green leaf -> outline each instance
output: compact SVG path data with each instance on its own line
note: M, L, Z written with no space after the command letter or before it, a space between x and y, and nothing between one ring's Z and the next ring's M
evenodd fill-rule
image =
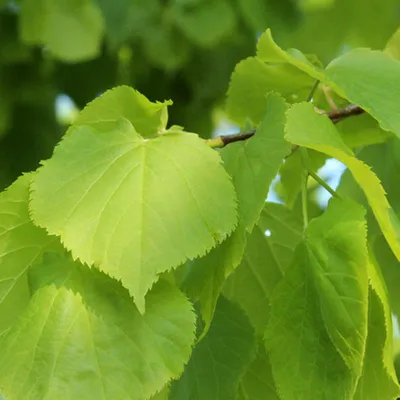
M268 63L287 64L294 66L308 75L316 79L320 79L323 75L316 68L307 58L303 53L296 49L290 49L286 51L282 50L274 41L272 37L271 30L267 29L261 36L257 45L257 57L261 60Z
M400 97L400 61L395 60L383 52L364 49L356 49L342 55L331 62L325 70L317 69L299 50L291 49L285 53L273 40L269 29L261 37L258 43L258 49L257 56L264 61L279 63L285 62L295 66L302 71L333 88L339 95L360 106L378 121L382 129L393 132L400 136L400 118L397 112L397 103L396 99Z
M0 368L0 384L8 398L53 399L146 399L163 388L170 378L177 378L183 371L184 363L188 360L194 338L195 317L190 304L176 288L164 282L157 283L149 293L147 310L144 316L138 312L126 290L117 282L94 269L90 269L75 262L67 254L45 258L44 263L31 270L29 282L33 294L28 308L18 323L1 341L2 361Z
M246 242L246 231L239 226L228 239L201 258L195 260L188 265L182 284L184 291L188 293L189 297L198 301L200 310L201 317L205 324L203 334L204 336L210 327L212 321L219 297L227 277L241 262Z
M400 281L400 263L394 256L387 244L382 234L372 239L371 244L376 261L379 265L387 287L391 310L396 316L400 316L400 292L398 289Z
M236 218L235 194L232 183L221 165L219 155L195 135L183 132L169 133L155 139L143 139L127 120L123 119L110 131L97 131L85 125L75 129L60 143L51 159L43 163L32 184L31 210L35 222L53 234L60 236L63 243L72 252L73 256L90 265L94 265L111 276L121 280L124 286L129 289L140 311L144 312L144 295L158 278L158 274L173 268L187 260L204 254L230 234L235 226Z
M221 154L225 168L231 176L238 196L239 210L239 221L250 233L256 223L263 208L272 182L278 172L284 158L289 152L289 144L284 138L284 128L286 120L285 116L288 106L280 95L272 93L267 98L265 115L254 136L245 142L234 143L222 149Z
M379 180L369 167L359 160L355 158L352 152L343 142L335 127L326 116L317 115L314 110L312 105L308 103L301 103L293 106L287 113L286 138L292 143L319 151L337 159L346 165L352 173L354 178L363 190L385 237L398 259L400 259L400 224L385 196L385 193L381 185Z
M301 238L301 234L303 231L303 224L298 214L279 204L267 202L258 222L259 227L267 236L266 236L275 257L278 261L280 270L285 273L292 262L294 250Z
M355 389L357 380L361 373L367 334L367 314L368 286L365 212L360 206L352 202L332 199L327 210L322 216L311 221L307 230L305 240L297 248L292 265L274 291L271 301L271 315L265 338L270 357L274 378L282 398L286 400L333 399L351 400Z
M126 86L119 86L106 92L102 95L91 102L82 110L74 124L67 133L72 131L75 127L83 125L89 125L98 130L111 130L115 127L115 123L122 118L129 120L137 132L143 137L152 137L159 133L163 133L166 128L168 117L167 107L172 104L172 101L158 102L154 103L150 101L142 94L130 87Z
M254 358L256 349L256 344L251 326L241 310L222 297L219 301L211 327L207 334L196 346L193 351L192 356L180 380L171 384L170 400L211 400L235 400L237 396L239 381Z
M22 1L20 33L23 41L28 44L36 44L45 46L55 57L68 62L76 62L94 58L99 55L103 31L103 19L99 8L95 4L93 0L26 0Z
M272 180L276 175L282 162L283 157L288 153L288 145L284 138L285 113L288 107L278 94L270 94L265 117L253 137L244 143L234 143L222 149L221 155L225 168L232 178L237 193L239 209L239 226L233 235L221 245L202 258L194 261L189 267L184 282L185 289L191 297L197 299L200 304L200 311L205 324L205 332L209 328L218 298L226 278L239 264L242 258L246 239L246 231L250 232L257 221L264 206Z
M400 390L394 369L393 361L392 338L392 330L391 315L386 293L386 289L375 260L373 258L369 264L370 285L369 296L368 332L366 348L362 374L358 382L357 389L353 400L366 400L385 399L390 400L397 399L400 394Z
M275 385L272 374L270 362L267 354L264 348L260 346L257 357L250 366L240 382L239 393L239 400L280 400Z
M335 91L353 103L357 104L374 117L379 123L383 130L395 132L400 138L400 118L397 113L398 105L396 100L400 95L400 62L395 60L385 53L378 51L373 51L366 49L356 49L332 61L326 68L326 83L331 85ZM364 68L367 64L368 68Z
M395 136L383 144L365 147L357 152L357 158L361 160L371 167L373 172L377 175L386 193L386 197L397 216L400 210L400 192L398 183L398 171L400 167L400 140ZM363 192L354 179L349 171L345 171L341 179L340 184L337 190L339 194L349 197L363 205L367 206L368 202ZM368 233L370 237L380 235L381 231L371 211L368 209Z
M228 93L227 106L227 111L230 118L235 122L243 126L248 118L256 125L261 122L264 117L267 103L267 94L272 91L278 92L284 97L286 101L305 100L313 84L314 79L290 65L286 64L276 64L269 62L265 62L257 57L250 57L238 63L232 75Z
M239 304L246 313L255 329L257 334L262 335L266 328L269 316L270 300L274 288L278 284L292 259L294 250L301 238L302 225L296 216L282 205L273 203L267 203L261 217L260 225L256 226L248 238L242 262L227 280L224 287L224 295L229 299Z
M356 118L347 118L340 122L336 127L344 142L349 148L356 148L386 142L395 136L391 133L381 129L377 121L368 114L364 113Z
M232 34L235 28L236 22L236 16L231 4L228 0L210 0L206 1L202 1L190 7L177 1L173 2L169 12L169 16L174 22L177 28L181 30L184 35L195 44L205 47L213 47L217 45L226 37Z
M28 210L29 186L32 175L27 174L22 176L11 186L5 191L0 194L0 335L9 329L28 305L29 299L29 290L27 278L27 271L34 264L41 261L44 252L57 247L58 243L57 238L48 236L44 230L33 225L30 219Z

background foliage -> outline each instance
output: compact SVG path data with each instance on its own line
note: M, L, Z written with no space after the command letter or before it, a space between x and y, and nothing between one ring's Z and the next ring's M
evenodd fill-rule
M0 190L15 184L0 194L0 390L10 399L92 398L256 400L269 399L395 399L400 394L395 372L400 376L400 351L398 334L392 342L392 318L400 313L400 233L397 216L400 211L398 176L400 161L398 101L400 97L400 7L397 0L20 0L0 0ZM304 179L304 148L309 169L317 172L331 156L347 167L336 192L345 199L332 199L327 210L319 200L317 182L311 178L305 183L310 223L303 233L301 192ZM320 110L355 102L369 113L333 124L315 113L311 104L305 104L316 81L321 82L311 97ZM202 140L239 127L243 130L257 129L256 135L246 142L232 143L217 152ZM265 201L272 181L277 204ZM20 175L37 169L41 160L46 160L38 173Z

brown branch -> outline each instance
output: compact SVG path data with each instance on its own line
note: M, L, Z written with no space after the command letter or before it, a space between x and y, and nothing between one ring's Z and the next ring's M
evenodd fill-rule
M240 141L244 141L254 136L256 129L245 132L241 132L233 134L219 136L215 138L211 139L207 141L211 147L224 147L229 144ZM321 112L321 114L327 115L331 121L335 124L346 118L364 113L364 110L358 105L351 104L346 107L325 112Z

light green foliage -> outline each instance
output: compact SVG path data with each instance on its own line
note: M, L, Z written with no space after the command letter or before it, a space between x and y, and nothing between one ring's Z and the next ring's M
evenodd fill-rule
M22 4L21 17L21 36L23 41L29 44L39 44L44 46L56 57L69 62L73 62L80 61L92 58L99 54L103 32L103 19L100 10L93 0L24 0Z
M146 399L161 389L170 378L177 378L183 370L184 363L188 360L194 338L194 327L195 317L190 304L177 289L166 283L158 282L148 296L146 315L142 316L132 302L127 291L117 282L94 269L90 269L75 262L67 255L47 256L42 264L31 269L29 279L32 296L29 306L18 322L1 341L2 357L0 368L0 384L8 398L49 399Z
M171 389L170 400L210 400L235 400L237 396L239 381L254 358L256 350L256 343L252 329L247 319L241 310L224 298L220 298L212 324L206 336L198 343L193 351L192 356L180 380L172 383Z
M393 131L400 137L400 118L397 112L398 106L396 100L400 94L400 61L394 60L389 56L382 52L363 49L358 49L345 54L334 60L327 66L326 73L326 83L331 84L336 91L351 102L359 105L377 119L383 129L389 131ZM353 79L356 75L359 79Z
M128 400L391 400L400 399L398 349L392 350L392 315L400 315L400 229L399 220L400 117L399 0L105 0L0 0L0 192L0 219L0 398L11 400ZM334 179L318 169L332 156L347 166L337 193L328 186ZM326 209L319 202L323 187L334 196ZM237 129L243 133L228 140L215 136ZM348 103L354 103L367 112L349 115ZM276 194L283 204L265 202ZM269 193L273 181L275 193Z
M272 181L278 172L284 158L289 152L289 146L284 137L284 128L286 120L285 114L288 107L281 96L271 93L267 99L264 117L253 138L245 142L233 144L222 149L221 154L225 168L231 176L238 196L239 210L239 221L250 233L257 221L265 203Z
M398 259L400 259L400 224L389 204L379 180L369 167L359 160L355 158L352 152L343 142L340 136L333 125L326 116L320 116L315 113L311 104L302 103L294 105L288 112L287 115L286 136L287 140L295 144L317 150L337 159L345 164L352 173L354 178L363 190L385 237Z
M88 125L98 130L106 131L111 130L115 127L115 123L122 118L126 118L140 135L146 138L153 137L162 132L166 129L168 118L167 106L173 103L170 101L153 103L140 93L132 88L127 86L121 86L108 91L88 104L79 115L73 126L68 132L81 125Z
M257 124L261 122L265 114L267 99L267 95L271 90L280 93L286 100L291 102L298 99L305 100L310 89L313 83L313 79L290 65L270 64L263 62L263 60L257 57L252 57L238 63L232 75L228 94L227 107L228 114L233 121L243 125L247 119L251 120L253 124Z
M299 50L291 49L286 52L281 49L272 39L271 33L268 29L259 40L257 54L260 60L279 63L287 63L296 67L318 80L332 87L337 93L351 102L359 105L373 116L379 123L384 130L392 131L400 136L400 119L397 114L397 104L395 100L400 94L400 62L382 52L365 49L358 49L348 52L332 61L325 70L315 67Z
M51 160L46 161L35 177L32 187L31 211L36 223L47 229L49 233L59 235L64 245L83 262L96 266L111 276L121 280L124 286L128 288L140 310L144 312L144 296L160 273L177 266L186 260L203 254L227 237L235 226L236 218L235 194L229 178L221 166L218 154L195 135L182 132L169 133L153 139L143 139L128 120L124 119L117 122L111 131L98 131L86 126L77 127L59 144Z
M0 336L9 329L26 307L29 300L29 288L27 278L27 272L30 267L41 260L44 252L57 247L58 242L56 238L48 236L44 230L33 225L29 218L28 209L29 185L32 175L28 174L20 177L10 188L0 194Z
M366 235L366 229L363 208L349 201L332 200L327 210L322 216L311 221L307 230L305 240L297 248L292 265L274 292L271 301L271 316L265 339L270 356L273 374L279 391L283 399L351 399L362 367L367 334L367 303L368 289Z
M240 383L239 392L239 400L280 400L274 383L269 358L264 348L261 345L256 358L247 370Z
M273 290L282 277L293 257L294 250L301 238L302 226L296 215L281 205L272 203L267 203L262 213L259 223L248 237L243 259L240 265L227 280L224 287L224 295L233 301L238 303L246 313L257 333L262 336L266 328L269 316L270 300Z

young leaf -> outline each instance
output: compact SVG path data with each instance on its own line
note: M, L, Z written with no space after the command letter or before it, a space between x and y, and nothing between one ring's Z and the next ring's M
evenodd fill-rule
M244 375L240 382L239 389L239 400L280 400L273 378L269 358L264 348L260 346L257 356Z
M184 364L188 360L194 339L195 317L191 305L177 289L164 282L157 283L148 295L147 311L144 316L138 312L126 290L118 283L95 269L89 269L72 260L68 254L46 257L42 265L35 266L30 273L30 288L33 294L29 306L19 321L1 340L2 360L0 367L0 385L7 398L28 398L69 399L146 399L160 390L172 378L176 378L182 373Z
M367 311L368 287L365 212L361 207L352 202L332 199L327 210L322 216L311 221L307 230L305 240L297 248L292 265L274 291L271 301L271 315L265 338L267 348L269 352L274 378L282 398L286 400L333 399L351 400L362 368L367 334Z
M25 43L44 45L53 55L62 60L69 62L75 62L90 59L95 57L99 54L103 32L103 19L100 10L92 0L81 0L77 1L65 0L25 0L21 5L21 18L20 31L22 39Z
M79 126L84 125L88 125L98 130L108 131L113 129L116 122L122 118L128 119L139 134L146 138L155 136L166 128L168 117L167 107L172 104L172 101L158 102L154 103L150 101L142 94L130 87L126 86L119 86L106 92L91 102L82 110L73 126L67 133Z
M220 297L212 324L207 334L195 347L188 365L179 381L171 383L170 400L233 400L237 398L239 382L255 355L256 343L251 326L242 311L227 300Z
M267 102L266 94L272 91L279 93L284 97L286 101L301 100L306 100L314 79L290 65L280 65L268 64L264 62L257 57L251 57L238 63L232 75L228 93L227 106L227 111L230 118L234 121L241 125L245 124L246 120L249 119L256 125L261 122L265 115L265 111Z
M358 383L356 392L354 396L354 400L374 400L378 398L384 400L391 400L395 399L400 395L400 391L393 365L392 332L391 314L386 294L386 290L375 260L372 258L369 264L370 285L369 296L368 332L365 356L363 364L363 371Z
M224 295L231 300L239 304L246 313L257 333L262 335L266 328L269 316L270 300L273 290L282 278L283 274L292 258L294 250L301 238L302 228L301 221L281 204L267 203L263 211L260 223L248 237L243 259L240 265L227 280L224 287Z
M260 215L265 203L272 182L278 172L284 158L289 152L289 145L284 136L285 116L288 106L280 95L271 92L267 98L264 118L252 138L244 142L233 143L221 150L221 155L225 168L232 178L238 197L239 222L245 227L247 231L251 232Z
M49 236L44 229L34 226L30 219L28 211L29 185L33 175L27 174L21 177L5 191L0 194L0 336L8 330L27 306L29 301L29 290L26 272L34 264L41 261L44 252L54 248L60 247L57 238Z
M161 273L177 266L188 259L202 255L227 237L232 231L236 222L236 204L233 186L222 166L217 152L208 147L197 135L182 132L170 133L154 139L143 139L127 120L123 118L109 131L97 131L87 126L82 126L75 129L60 143L51 159L43 163L32 184L31 208L35 223L46 228L49 233L60 236L63 243L72 252L73 256L90 265L94 265L111 276L121 280L124 286L129 289L140 311L144 312L144 296Z
M261 37L258 43L257 57L264 61L280 63L289 63L307 74L331 87L341 96L353 103L357 104L373 116L384 130L392 131L400 137L400 118L397 112L397 99L400 95L400 62L380 51L373 51L366 49L356 49L342 55L331 62L325 70L317 69L299 50L291 49L285 52L273 41L270 30L267 30Z
M301 103L293 106L287 113L286 138L292 143L319 151L337 159L345 164L352 173L354 178L363 190L385 237L392 249L398 259L400 259L400 223L389 204L379 180L369 167L359 160L355 158L352 152L343 142L330 120L325 116L316 115L312 105L308 103Z

